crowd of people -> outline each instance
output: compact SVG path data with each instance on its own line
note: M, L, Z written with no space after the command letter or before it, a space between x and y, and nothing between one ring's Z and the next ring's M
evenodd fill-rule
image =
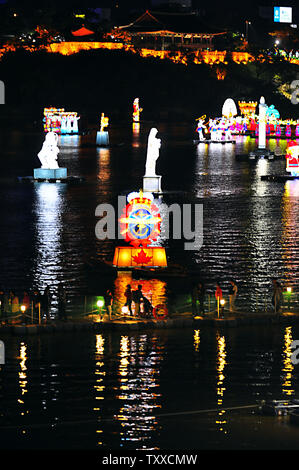
M37 323L41 321L51 321L50 313L53 295L48 285L42 294L37 288L30 293L26 291L20 296L11 290L7 292L0 288L0 323L8 323L12 320L19 318L22 323ZM137 290L133 291L131 285L127 284L125 292L125 296L126 300L123 312L131 316L151 317L153 313L153 307L151 303L145 296L142 291L142 285L139 284ZM192 316L205 315L206 289L204 283L201 281L193 285L191 297L192 297ZM67 313L66 309L67 301L65 289L62 284L59 284L57 292L57 311L59 320L67 320ZM275 313L279 313L281 308L283 289L281 284L275 277L272 281L273 291L271 302ZM238 294L238 286L234 280L229 280L228 294L229 302L228 310L232 313L236 312L235 302ZM223 313L225 303L221 302L224 297L222 288L219 281L216 281L215 296L216 310L219 309ZM105 296L105 307L110 319L112 318L113 295L110 290L107 290Z
M205 314L205 310L206 290L203 282L199 282L193 286L192 295L192 312L193 316ZM271 301L272 306L275 313L279 313L281 309L281 305L283 296L283 289L281 284L276 278L272 278L272 283L273 291ZM229 312L233 313L236 312L236 308L235 303L237 297L238 291L238 286L234 280L230 280L229 283L228 293L229 301ZM220 303L223 298L223 289L222 289L219 281L216 282L215 297L216 304L222 314L224 309L224 304Z
M0 322L7 323L15 319L21 319L21 323L37 323L42 320L51 321L50 312L53 295L50 290L50 286L47 286L42 293L37 289L35 289L31 292L23 291L22 295L17 295L13 290L7 291L0 288ZM65 289L62 284L59 284L57 293L58 307L58 318L62 320L67 320L66 305L67 302Z

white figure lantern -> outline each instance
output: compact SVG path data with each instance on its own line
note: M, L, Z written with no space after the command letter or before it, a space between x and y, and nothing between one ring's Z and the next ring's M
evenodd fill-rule
M38 157L41 163L41 169L58 169L59 167L57 160L58 152L59 154L59 149L57 145L58 139L58 134L52 132L47 133L41 150L38 154Z
M235 103L233 99L229 98L225 100L225 101L222 108L222 115L227 118L230 118L236 116L238 112L237 113L237 108Z
M156 128L152 128L149 135L148 142L147 152L146 167L145 176L156 176L156 162L159 156L159 150L161 146L161 139L156 138L158 131Z
M259 122L258 127L259 125L258 148L261 149L265 149L266 147L266 116L267 106L265 103L265 99L263 96L260 98L259 109Z

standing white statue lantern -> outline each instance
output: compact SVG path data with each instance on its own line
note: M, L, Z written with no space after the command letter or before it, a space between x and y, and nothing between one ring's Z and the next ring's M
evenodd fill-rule
M146 165L146 169L145 176L156 176L155 170L156 168L156 162L159 156L159 150L161 146L161 139L156 138L158 131L156 128L152 128L149 135L148 141L147 154Z
M58 169L59 167L57 160L59 149L57 145L58 141L58 137L56 133L52 132L47 133L41 150L38 154L38 157L41 163L41 169Z
M266 147L266 116L267 106L265 103L265 99L263 96L260 98L259 111L259 121L258 128L259 132L258 141L258 148L261 149L265 149Z
M158 131L156 128L152 128L149 134L148 141L146 163L145 170L145 174L143 180L143 191L156 192L161 192L161 176L156 175L156 162L159 157L159 153L161 145L161 139L156 138Z

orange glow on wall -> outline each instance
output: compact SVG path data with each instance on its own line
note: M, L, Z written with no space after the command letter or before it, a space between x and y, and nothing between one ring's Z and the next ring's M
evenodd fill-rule
M68 42L54 43L50 44L47 48L48 52L59 53L65 55L69 55L80 52L81 50L102 49L116 50L123 49L124 45L121 43L94 42L78 41L71 41L73 42Z
M166 257L165 248L161 247L144 247L140 248L126 247L116 247L115 250L113 262L113 266L120 268L135 267L167 267L167 261Z
M255 60L254 56L246 52L232 52L232 59L235 63L242 64L240 63L246 64Z
M45 50L51 53L59 53L65 55L69 55L77 53L83 50L101 49L130 51L130 52L138 54L142 57L154 57L162 59L166 59L178 64L188 65L188 63L213 65L222 63L227 65L230 60L238 64L247 64L251 62L256 61L261 63L267 61L272 62L271 58L266 59L261 53L257 58L247 52L235 52L203 50L182 51L158 50L135 47L132 43L116 42L75 41L52 43L47 46L21 46L32 53L39 50ZM7 52L16 50L16 46L12 44L5 44L0 50L0 58ZM299 64L299 59L284 57L285 60L292 63Z

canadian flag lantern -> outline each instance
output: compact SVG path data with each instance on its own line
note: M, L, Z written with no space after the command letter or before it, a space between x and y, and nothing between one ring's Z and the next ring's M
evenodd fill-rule
M167 267L167 262L165 248L160 246L148 246L153 242L157 240L161 230L161 223L162 219L158 208L153 202L154 196L150 193L144 193L142 191L128 194L128 203L119 220L120 226L120 232L124 238L124 240L132 246L119 246L115 248L113 265L119 268L129 268L146 267L150 268Z
M286 171L290 172L292 176L299 176L299 145L294 141L290 141L287 147L286 160Z

